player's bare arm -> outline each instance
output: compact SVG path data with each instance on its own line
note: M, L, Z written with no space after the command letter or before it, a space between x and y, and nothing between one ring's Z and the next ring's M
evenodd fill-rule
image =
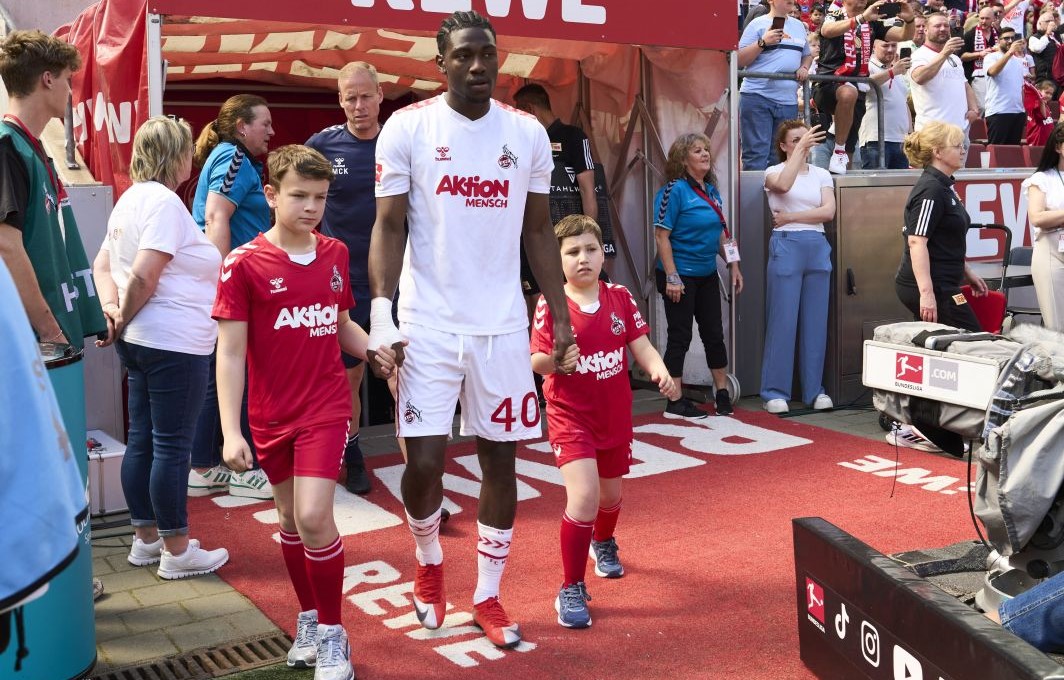
M661 356L650 341L647 335L643 335L628 344L630 350L636 363L648 374L651 380L659 387L659 391L670 400L680 399L681 394L680 390L673 379L669 374Z
M217 346L217 388L220 417L223 439L223 460L230 469L241 472L251 468L253 461L250 449L242 434L240 422L241 405L244 387L247 344L247 322L221 319L219 323L219 332Z
M371 327L367 347L390 346L395 353L393 365L397 368L403 364L405 343L392 319L392 303L400 274L407 237L405 227L405 222L408 209L408 194L376 198L376 219L372 230L368 260L368 273L371 295ZM368 349L367 354L370 367L379 378L388 379L389 373L380 373L381 364L376 357L376 350Z
M554 358L558 365L559 372L570 373L575 369L576 359L569 359L569 348L575 345L563 282L563 277L557 239L550 223L548 195L530 192L526 201L522 237L528 259L534 275L540 286L553 318Z

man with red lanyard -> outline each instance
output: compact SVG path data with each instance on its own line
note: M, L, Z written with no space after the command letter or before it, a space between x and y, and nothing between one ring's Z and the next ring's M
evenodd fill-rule
M984 57L995 51L998 38L998 29L994 26L995 12L992 7L984 7L979 12L978 24L964 34L964 51L961 56L964 67L965 75L975 93L981 115L985 105L987 82L983 61Z
M877 39L895 42L911 39L915 32L913 11L908 2L897 3L897 19L892 23L890 19L880 20L880 13L888 1L878 0L865 7L865 0L843 0L841 7L830 9L821 29L821 49L817 73L827 75L867 77L873 42ZM835 134L835 148L827 168L833 174L845 174L849 161L846 147L854 121L858 100L857 82L817 82L814 91L814 102L822 117L822 129L828 129L824 115L834 116Z
M74 46L37 31L13 31L0 45L0 74L10 98L9 111L0 124L0 255L9 269L34 331L41 342L66 343L81 349L85 337L108 329L91 278L91 271L69 202L51 159L47 157L39 138L49 120L65 116L72 74L80 65L80 57Z

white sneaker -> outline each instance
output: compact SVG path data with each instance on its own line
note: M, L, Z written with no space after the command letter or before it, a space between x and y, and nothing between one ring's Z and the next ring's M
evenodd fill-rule
M163 549L161 555L158 576L163 579L172 580L212 573L225 564L229 558L228 550L222 548L207 550L200 548L198 541L190 540L187 551L179 555L174 555Z
M153 543L146 543L139 538L135 538L129 554L126 561L135 566L145 566L156 563L160 561L164 545L161 537ZM189 545L199 546L199 540L190 538Z
M925 437L914 427L910 425L902 425L896 429L887 433L885 437L886 441L893 445L932 453L941 452L942 450Z
M317 629L318 637L317 663L315 667L314 680L354 680L354 673L350 660L350 649L348 637L341 625L325 625L319 624Z
M307 668L316 666L318 639L318 632L317 609L298 613L296 635L291 648L287 656L287 666L295 668Z
M848 165L850 160L848 154L844 151L835 150L831 155L828 167L829 172L833 174L846 174Z
M770 399L764 403L764 408L768 413L777 414L787 413L789 410L789 406L786 400L776 398L778 399Z
M188 479L188 496L199 497L226 491L229 485L232 472L223 466L219 465L206 470L203 474L194 469L190 469Z
M253 469L241 473L233 472L229 484L229 494L234 496L265 500L269 500L273 498L271 485L262 469Z
M832 400L827 394L821 394L816 397L812 405L812 408L819 411L832 409L834 405Z

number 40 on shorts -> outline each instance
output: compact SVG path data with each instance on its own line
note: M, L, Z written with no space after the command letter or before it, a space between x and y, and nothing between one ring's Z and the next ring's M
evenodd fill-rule
M514 415L513 400L509 397L505 398L498 406L492 414L491 421L495 423L501 424L505 427L505 431L510 432L519 417L523 426L527 428L535 427L539 422L540 415L537 393L529 392L523 397L519 411L519 416Z

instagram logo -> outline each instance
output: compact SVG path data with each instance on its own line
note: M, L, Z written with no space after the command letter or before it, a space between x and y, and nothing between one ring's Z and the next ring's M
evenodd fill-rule
M878 632L874 626L867 621L862 621L860 635L861 650L865 660L874 667L878 667L880 662L880 640Z

